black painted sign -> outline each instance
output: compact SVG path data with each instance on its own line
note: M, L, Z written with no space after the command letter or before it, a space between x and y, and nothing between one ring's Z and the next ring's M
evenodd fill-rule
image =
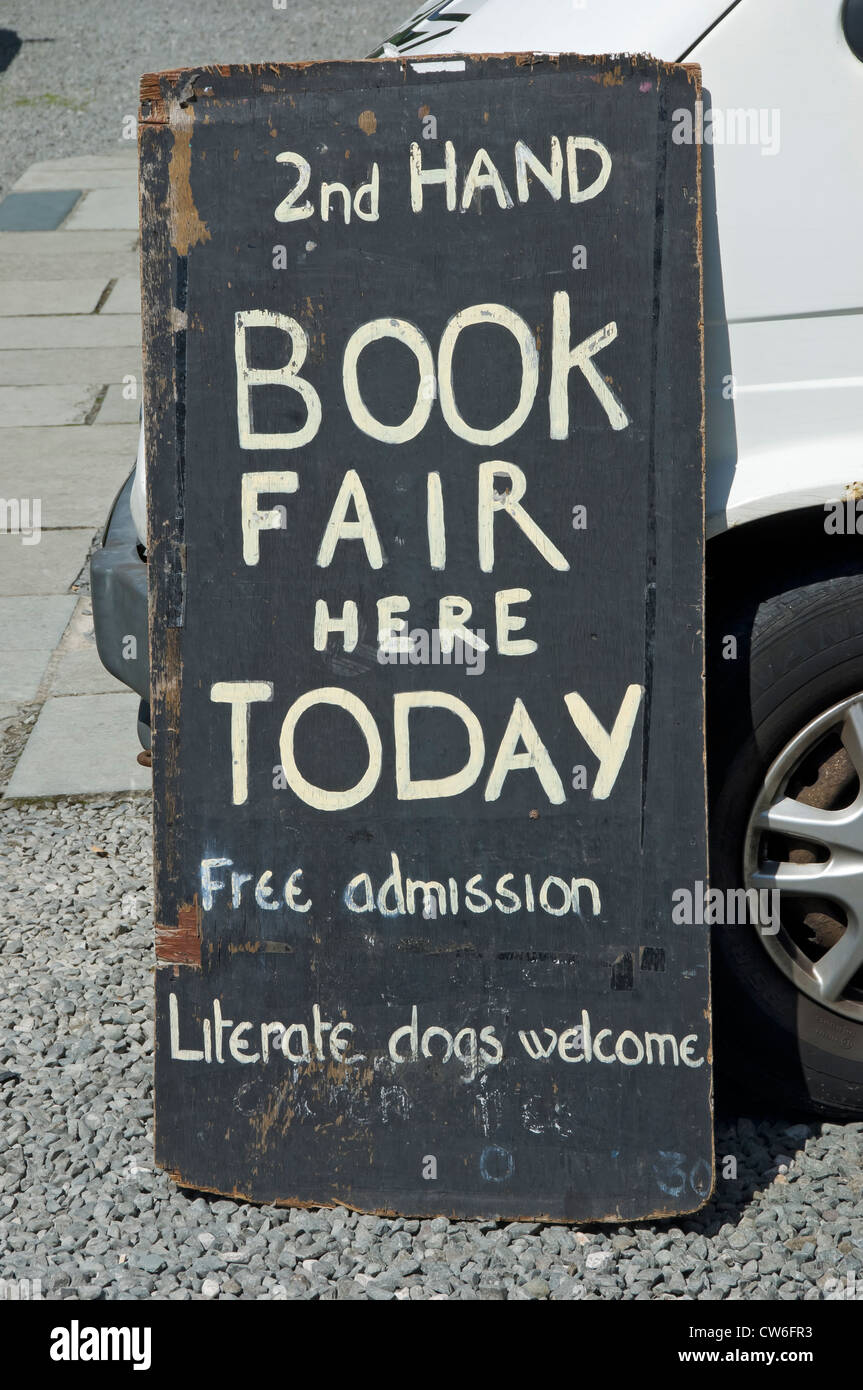
M707 928L673 909L706 879L702 674L702 423L699 148L672 138L698 97L698 71L642 59L517 56L208 69L144 78L141 115L157 897L156 1158L185 1185L251 1197L421 1214L623 1219L697 1208L713 1185Z

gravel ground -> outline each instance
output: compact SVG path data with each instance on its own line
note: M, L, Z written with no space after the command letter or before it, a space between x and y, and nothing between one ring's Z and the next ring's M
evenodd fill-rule
M0 1122L0 1279L38 1279L47 1298L395 1299L816 1299L849 1295L827 1281L863 1276L863 1124L792 1124L787 1117L726 1117L717 1125L718 1195L702 1213L678 1222L583 1228L517 1223L388 1220L336 1210L298 1211L261 1207L179 1191L152 1165L151 1030L150 798L141 796L0 806Z
M397 29L418 5L416 0L362 0L362 4L338 0L278 0L285 7L277 9L271 0L80 0L6 0L0 10L0 57L15 52L15 34L22 44L0 79L0 196L33 161L82 154L101 154L129 146L122 138L123 118L137 111L139 78L143 72L213 63L363 57Z

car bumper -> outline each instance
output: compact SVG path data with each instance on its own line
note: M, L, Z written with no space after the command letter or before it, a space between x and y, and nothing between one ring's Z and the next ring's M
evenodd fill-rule
M103 539L103 546L92 554L90 566L93 614L96 640L100 660L109 672L139 695L146 708L139 718L139 734L144 747L149 747L149 710L150 692L148 638L147 566L142 554L130 507L130 502L134 473L132 473L116 498Z

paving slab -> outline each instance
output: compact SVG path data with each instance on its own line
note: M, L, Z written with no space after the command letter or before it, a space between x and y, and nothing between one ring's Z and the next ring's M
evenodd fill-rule
M0 234L0 280L71 280L136 276L139 272L137 234L131 231L86 231L72 232L63 229L53 232L31 233L7 232Z
M26 546L20 536L12 534L0 534L0 592L1 596L65 594L75 581L86 560L93 534L89 528L42 532L37 544Z
M128 688L109 673L102 665L93 639L89 647L65 651L60 657L57 669L51 683L51 695L84 695L105 693L128 694ZM0 699L4 693L0 682Z
M108 439L109 451L100 449L91 457L78 457L73 463L66 459L58 466L52 461L35 457L23 468L5 458L3 436L11 431L0 431L0 498L9 499L26 491L27 497L39 499L41 504L41 526L47 529L86 528L91 533L104 528L112 502L134 465L134 445L130 448L128 435L135 434L134 429L120 426L112 430L94 431L82 426L85 442Z
M141 307L141 290L139 278L135 276L118 278L116 284L107 297L100 311L100 315L119 314L136 314L140 319Z
M98 255L102 257L106 264L115 256L121 257L135 250L137 243L137 234L129 230L82 230L72 235L67 229L47 231L39 235L31 232L3 232L0 247L5 255L21 254L43 259L59 253L71 272L78 256ZM40 276L26 276L25 278L43 278ZM71 275L55 278L75 278Z
M67 159L41 161L30 166L13 186L13 191L39 191L73 187L83 190L135 186L137 179L137 153L134 140L128 149L115 155L99 156L73 156Z
M65 631L51 673L49 695L84 695L106 693L129 693L128 687L109 674L100 662L96 645L91 595L87 594L79 596L74 613Z
M139 702L136 695L130 693L66 696L53 696L46 701L5 792L5 799L148 790L152 785L152 772L138 764L137 714Z
M136 247L130 244L125 251L117 251L106 263L106 257L96 251L84 253L71 257L58 249L40 249L35 233L29 240L37 243L29 253L23 249L6 248L5 241L7 234L0 234L0 282L13 281L26 281L41 282L65 279L71 281L103 277L105 285L112 278L135 276L139 275L139 261ZM54 235L45 232L42 238Z
M128 346L140 346L141 338L140 315L113 313L107 317L101 314L85 313L78 314L6 317L0 317L0 351L7 350L27 351L42 349L69 349L108 348ZM0 296L5 292L0 285Z
M0 285L0 319L40 315L89 315L93 313L110 282L110 277L106 275L78 281L62 279L41 281L24 280L6 281Z
M137 230L139 221L137 188L134 182L131 187L98 188L86 193L71 213L65 224L65 230L74 231L107 230ZM34 194L20 196L40 196Z
M18 729L5 755L4 775L26 737L6 795L32 797L149 790L152 774L136 762L138 697L105 671L98 660L88 585L77 585L95 536L101 532L114 499L133 466L137 447L142 374L141 353L136 151L133 143L111 155L43 161L27 170L0 207L0 500L0 583L0 726ZM10 506L39 499L41 531L35 544L24 545ZM134 377L135 396L127 401L128 388L124 378ZM5 219L23 230L1 230Z
M30 596L0 597L0 628L3 649L7 652L20 652L44 648L53 649L59 642L74 612L77 600L75 595L56 594L47 596Z
M126 347L77 349L34 349L21 352L9 349L0 351L0 380L6 386L35 386L53 384L63 386L78 382L121 383L125 375L141 375L141 346Z
M0 702L16 702L16 704L27 704L35 699L46 668L53 654L53 648L33 649L12 652L5 648L5 633L3 639L4 652L0 663Z
M103 389L103 382L62 385L9 386L3 384L0 374L0 427L83 425Z
M125 144L118 143L114 149L96 154L82 154L66 157L37 161L28 167L28 171L54 168L61 170L72 164L93 171L126 167L130 164L135 165L137 160L135 139L131 139Z
M137 161L133 159L131 166L125 164L119 167L100 170L87 169L81 162L82 157L31 166L14 184L11 191L17 193L74 187L84 192L95 189L121 189L135 186L137 181Z
M12 192L0 201L0 232L40 232L56 230L61 225L82 198L82 190L67 188L60 190L29 192Z
M3 429L0 433L0 481L0 496L8 497L17 491L7 480L15 472L25 476L29 484L29 470L41 468L62 487L70 480L74 483L80 464L103 462L109 466L121 458L130 469L137 454L138 430L130 425L118 425L111 431L94 431L86 426L37 426ZM46 498L48 494L28 485L28 493Z
M118 384L109 385L108 390L93 423L95 428L128 424L139 421L141 402L140 398L141 376L138 375L138 394L132 398L128 398L123 394L127 388Z

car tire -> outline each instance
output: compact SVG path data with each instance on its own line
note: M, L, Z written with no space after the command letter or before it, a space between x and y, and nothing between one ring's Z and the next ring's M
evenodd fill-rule
M863 1116L863 971L848 981L841 996L826 1000L819 984L829 947L843 937L852 918L822 896L838 854L825 847L839 816L863 799L863 768L858 778L850 752L858 695L863 728L863 575L841 574L763 598L737 628L709 634L714 659L708 674L708 743L709 755L711 887L723 890L780 882L779 931L751 922L713 927L715 1050L721 1098L727 1087L739 1104L741 1088L786 1109L834 1117ZM774 832L773 823L797 825L787 806L800 795L808 826L824 827L825 842ZM781 887L794 859L819 892L801 898L799 878L791 895ZM860 884L863 892L863 824L860 820ZM847 852L854 873L854 848Z

